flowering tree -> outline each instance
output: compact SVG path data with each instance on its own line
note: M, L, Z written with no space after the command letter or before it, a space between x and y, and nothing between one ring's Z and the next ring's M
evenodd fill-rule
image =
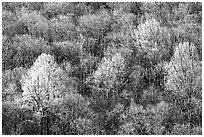
M183 43L180 43L175 49L174 57L169 64L166 65L166 69L168 73L166 84L167 91L166 91L167 100L170 104L170 108L168 116L168 121L174 121L169 123L172 123L170 124L177 123L182 123L187 122L184 124L190 124L191 128L191 129L196 126L200 126L202 117L202 76L202 65L200 61L199 62L199 57L196 49L194 45L195 44L190 44L187 42Z
M62 97L64 89L64 85L60 79L62 76L62 71L57 65L54 61L54 58L50 55L43 53L38 58L34 63L34 65L28 70L27 74L22 77L22 88L24 92L23 93L23 100L26 106L33 107L38 110L42 107L45 107L61 97Z
M172 90L181 95L196 95L196 97L201 98L201 90L202 92L201 83L201 71L202 65L201 67L201 62L198 61L199 57L198 56L197 51L194 45L186 42L187 43L181 43L176 47L174 55L174 57L171 61L166 67L168 70L169 76L168 76L166 85L168 89Z
M119 115L121 111L118 111L113 114L113 116L110 116L110 114L121 100L119 100L121 92L120 88L125 82L124 78L123 78L125 74L125 60L122 54L118 52L117 53L105 57L102 61L98 68L93 74L93 75L87 78L87 82L91 88L92 90L92 96L90 102L90 107L99 115L96 121L96 123L100 124L103 129L108 133L109 131L114 132L115 128L119 127L118 126L119 119L118 115Z
M114 88L112 87L117 87L121 84L119 78L121 76L125 74L123 74L125 69L125 61L121 54L120 53L116 53L112 58L104 58L103 62L101 64L98 69L94 74L93 76L94 78L94 83L96 83L98 85L103 83L104 87L108 88L109 89Z
M165 36L168 36L168 31L166 28L162 27L160 27L160 23L154 19L148 19L143 23L139 25L138 25L137 29L134 30L133 36L135 40L138 50L139 49L143 52L149 53L148 54L148 56L153 57L159 53L165 48L168 48L168 37Z

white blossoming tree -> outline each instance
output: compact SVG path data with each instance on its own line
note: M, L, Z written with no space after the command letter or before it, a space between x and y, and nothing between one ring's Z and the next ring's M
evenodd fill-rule
M170 116L171 114L174 116L173 120L177 123L179 122L183 124L184 121L191 125L191 127L199 125L200 127L202 116L202 64L199 60L199 56L196 49L194 45L187 42L183 43L181 43L175 48L175 52L173 57L171 61L166 65L166 69L168 73L166 84L167 91L166 92L166 96L167 100L171 105L170 112Z
M147 53L147 58L148 58L153 61L153 60L157 62L167 54L166 52L168 52L171 50L172 46L170 42L170 34L167 28L165 27L161 27L159 22L154 19L148 19L143 23L139 24L136 30L135 28L132 34L133 39L135 42L135 48L141 52L142 54Z
M125 61L121 54L120 53L116 53L112 58L104 58L103 62L101 64L98 69L94 74L93 76L96 84L100 84L102 82L106 88L110 89L114 87L118 87L121 83L120 82L119 76L122 76L124 74L125 66Z
M187 42L185 43L180 43L175 49L175 50L174 56L171 61L167 66L166 64L166 68L168 71L167 83L166 84L167 88L174 91L179 94L186 95L195 95L199 98L203 97L201 95L202 88L201 85L202 78L201 80L202 68L201 62L197 61L199 60L199 57L196 49L194 45Z
M27 74L22 77L22 88L24 92L23 93L23 101L25 106L34 108L38 110L43 107L45 107L55 102L62 97L65 86L61 80L62 76L62 71L57 65L54 61L54 58L50 55L43 53L37 59L34 63L34 65L28 70Z
M125 67L125 60L121 53L116 53L112 55L108 57L108 56L103 58L103 59L97 70L95 71L93 75L87 78L87 81L92 89L93 102L90 104L94 105L91 107L95 109L98 111L102 111L105 109L106 109L110 108L114 106L118 103L118 99L120 94L120 88L124 83Z

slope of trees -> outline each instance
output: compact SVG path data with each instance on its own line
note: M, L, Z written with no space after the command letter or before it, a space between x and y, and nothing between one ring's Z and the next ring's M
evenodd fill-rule
M2 114L2 134L7 135L202 135L202 3L196 2L173 2L169 3L163 2L70 2L64 3L58 2L2 2Z

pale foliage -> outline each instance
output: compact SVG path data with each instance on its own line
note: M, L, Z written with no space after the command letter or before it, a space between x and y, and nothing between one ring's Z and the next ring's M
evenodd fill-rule
M116 53L115 55L110 58L104 58L104 59L98 69L95 73L93 77L94 77L95 83L99 83L102 82L104 83L106 87L111 88L116 84L117 85L121 84L120 83L120 81L119 77L123 75L125 67L125 63L124 59L121 54L122 53Z
M135 45L141 50L146 52L150 55L154 55L154 54L159 52L165 45L163 43L163 38L165 38L165 35L169 35L167 33L167 29L165 28L160 27L160 23L158 22L154 19L151 19L147 20L143 23L139 25L138 25L137 29L135 29L132 35L132 36L135 41Z
M135 29L135 33L136 39L139 41L137 42L143 45L150 42L149 40L153 40L156 34L159 33L160 29L159 30L160 26L159 22L158 22L154 19L150 20L148 20L144 23L139 25L137 29L136 31Z
M175 49L174 57L173 57L171 61L167 66L166 64L166 68L168 72L167 82L166 84L167 88L174 91L182 96L191 93L194 95L195 95L200 98L201 97L201 93L198 93L202 91L201 80L202 82L202 63L198 61L198 55L195 46L186 42L187 43L180 43Z
M46 106L52 103L53 101L56 102L56 99L61 97L62 95L63 90L64 86L62 82L60 81L60 77L62 77L62 71L57 65L54 61L54 58L50 55L43 53L38 58L34 63L34 65L28 70L27 74L22 77L22 88L24 92L23 93L23 99L24 103L29 103L25 105L37 107Z
M196 47L195 48L194 44L190 44L187 42L185 43L179 43L179 44L175 49L175 51L173 61L178 64L181 64L189 66L191 62L187 61L188 60L192 60L193 62L193 60L197 61L199 59Z

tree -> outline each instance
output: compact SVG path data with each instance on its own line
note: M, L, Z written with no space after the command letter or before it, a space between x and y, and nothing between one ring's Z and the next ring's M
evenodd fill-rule
M173 47L171 45L170 38L170 34L167 28L165 27L161 27L159 22L154 19L151 19L147 20L143 23L139 25L138 25L137 29L135 29L133 34L133 38L135 41L135 47L140 53L147 54L146 57L148 60L149 58L151 62L148 63L152 64L150 63L156 64L160 61L163 60L167 53L170 53ZM169 59L171 56L170 54L170 56Z
M81 95L77 93L76 88L72 84L72 79L68 77L64 72L55 62L53 56L42 53L34 63L32 67L28 70L27 74L22 77L22 87L23 91L22 98L22 107L28 108L33 110L37 113L40 113L40 118L41 134L53 134L57 133L64 134L69 134L70 131L62 131L54 128L59 128L68 122L70 123L75 119L80 117L87 116L89 112L88 103ZM61 130L65 130L64 128ZM69 126L71 125L66 125Z
M23 102L24 100L26 106L33 108L38 111L44 107L49 106L53 101L58 99L63 96L63 92L67 91L63 88L65 88L64 83L60 80L63 76L63 72L62 71L57 65L54 61L54 58L50 55L43 53L37 58L32 67L28 70L27 74L22 77L22 88L24 92L23 93Z
M120 104L121 108L117 111L117 106L119 105L120 101L120 95L122 94L122 90L121 86L126 83L125 82L125 78L124 78L126 73L125 69L125 60L122 53L118 52L115 52L117 53L107 55L102 61L98 68L93 74L93 75L87 78L87 82L92 91L92 95L90 99L90 107L99 115L97 119L98 122L97 122L100 126L105 132L105 134L115 134L119 127L119 118L118 118L122 111L123 107L123 103L121 106Z
M177 46L175 50L174 57L168 65L167 67L169 76L168 76L166 85L169 90L173 90L174 91L179 93L177 94L190 95L198 97L196 98L201 98L201 78L200 76L202 67L200 62L199 61L199 57L197 51L197 50L193 44L189 44L188 42L184 43L181 43Z
M169 112L169 115L167 115L168 120L171 128L173 128L171 124L179 123L184 124L182 123L189 124L190 124L192 130L193 126L200 125L202 124L200 123L202 118L201 114L202 112L201 108L202 92L201 76L202 72L201 68L202 68L201 62L199 61L199 57L196 49L194 45L187 42L184 43L181 43L177 46L175 50L174 57L166 66L168 73L166 85L167 91L166 90L166 95L169 99L167 100L171 105ZM170 133L172 129L168 129Z
M119 82L122 82L122 78L125 72L125 61L121 54L122 53L116 53L116 54L111 57L112 56L103 59L103 60L97 71L95 72L93 76L94 78L94 83L98 86L102 88L112 89L113 87L113 90L117 90L117 86L118 88L121 83Z

